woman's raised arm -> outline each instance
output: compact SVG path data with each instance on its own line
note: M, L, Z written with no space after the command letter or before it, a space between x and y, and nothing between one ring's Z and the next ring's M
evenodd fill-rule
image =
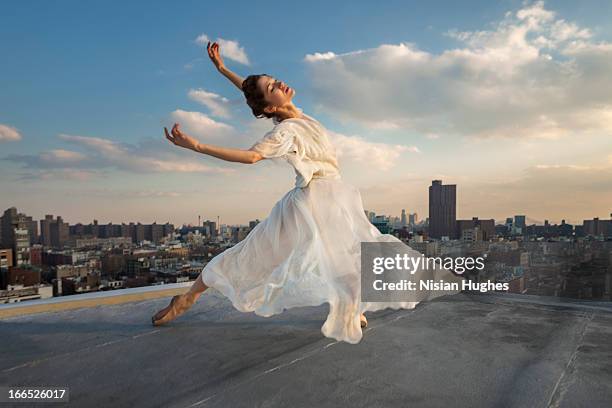
M219 44L215 42L212 45L209 41L207 47L208 54L211 60L216 67L219 72L227 78L242 92L242 88L243 78L233 72L225 67L224 63L220 55Z
M166 138L175 145L195 151L199 153L210 155L227 161L244 163L249 164L253 164L265 158L259 152L252 150L248 150L228 148L201 143L194 138L182 132L178 123L175 123L170 133L164 126Z

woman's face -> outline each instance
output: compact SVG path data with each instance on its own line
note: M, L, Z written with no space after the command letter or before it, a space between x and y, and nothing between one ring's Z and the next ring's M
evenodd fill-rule
M281 107L291 102L292 98L295 93L294 89L289 87L283 82L268 76L263 76L258 79L257 84L258 87L263 94L270 107Z

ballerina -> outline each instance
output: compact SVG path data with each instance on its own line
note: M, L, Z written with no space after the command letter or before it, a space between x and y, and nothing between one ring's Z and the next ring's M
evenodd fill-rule
M265 159L286 161L294 168L296 176L295 188L286 193L273 207L268 217L256 225L243 240L211 259L187 292L173 297L169 305L155 314L151 319L154 326L166 324L186 312L209 287L215 288L228 298L238 310L268 317L293 307L319 305L326 302L330 305L329 314L321 329L325 336L354 344L362 339L362 329L368 325L364 312L388 308L414 308L418 302L360 302L360 242L403 242L389 234L382 234L366 217L359 190L342 180L335 149L322 125L293 104L295 89L267 74L249 76L243 79L225 66L217 43L208 42L208 55L218 71L244 93L248 105L256 118L273 118L275 127L247 150L233 149L201 143L182 131L176 122L170 132L164 127L165 137L175 145L231 162L253 164ZM416 257L422 255L409 248Z

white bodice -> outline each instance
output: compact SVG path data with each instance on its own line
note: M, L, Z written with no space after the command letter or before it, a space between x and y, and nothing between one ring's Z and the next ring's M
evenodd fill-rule
M286 119L277 123L273 129L249 149L259 152L265 158L283 158L295 169L296 177L295 187L306 187L312 178L325 178L340 179L340 172L334 146L330 142L326 129L320 123L310 116L302 114L303 118L296 118Z

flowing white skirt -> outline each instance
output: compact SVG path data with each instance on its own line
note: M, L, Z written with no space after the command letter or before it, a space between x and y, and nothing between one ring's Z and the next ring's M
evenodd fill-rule
M391 234L383 234L366 218L359 189L339 179L314 178L305 188L295 188L286 193L273 207L268 217L262 221L239 243L214 257L205 267L201 275L204 284L218 290L231 301L235 308L244 312L253 312L261 316L268 317L293 307L318 305L328 302L330 306L329 313L321 331L325 336L354 344L361 341L360 314L365 311L373 311L388 308L414 308L418 302L361 302L361 242L402 242ZM418 270L415 278L429 279L442 278L440 271ZM433 292L428 299L452 292ZM406 246L413 256L422 256L419 252ZM446 281L451 272L445 269L441 271Z

